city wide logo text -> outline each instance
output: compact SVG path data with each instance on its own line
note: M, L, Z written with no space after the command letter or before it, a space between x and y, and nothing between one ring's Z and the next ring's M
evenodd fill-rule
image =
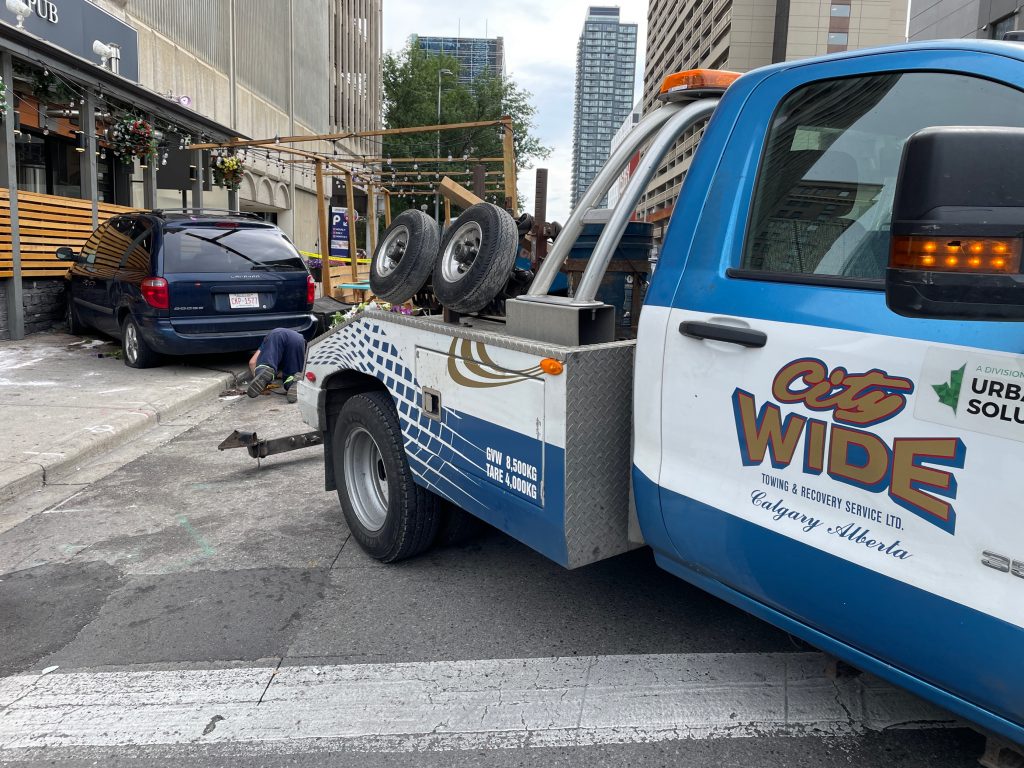
M967 446L957 437L932 438L895 437L890 444L867 429L896 417L905 407L915 385L910 379L893 376L877 369L862 373L850 373L841 366L830 371L825 363L815 358L799 358L782 367L772 380L772 399L757 406L755 395L736 387L732 400L742 463L747 466L761 465L767 457L775 469L783 469L796 462L807 475L827 475L830 479L874 493L886 493L896 504L951 534L955 532L956 512L949 500L956 499L957 485L952 469L963 468ZM794 411L785 414L778 403L788 405L801 404L811 411L831 416L831 421L806 417Z

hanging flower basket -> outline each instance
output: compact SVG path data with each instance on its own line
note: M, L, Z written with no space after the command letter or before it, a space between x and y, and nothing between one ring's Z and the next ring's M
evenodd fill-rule
M111 129L109 145L112 151L126 163L130 163L136 158L143 160L155 158L156 150L156 143L153 126L141 118L133 117L121 118Z
M0 121L2 121L6 115L7 105L7 101L6 97L7 85L1 76L0 79Z
M214 183L218 186L225 187L230 190L238 190L243 177L243 165L240 159L233 155L217 157L214 161L212 167Z

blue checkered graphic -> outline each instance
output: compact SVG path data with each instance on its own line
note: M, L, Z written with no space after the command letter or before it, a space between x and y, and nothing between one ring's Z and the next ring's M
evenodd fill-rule
M475 498L479 498L484 482L455 465L454 461L458 456L464 466L474 466L485 475L485 450L467 440L447 425L457 424L461 416L446 408L444 423L426 417L422 410L422 391L411 368L405 364L397 348L387 337L385 330L379 323L358 317L309 349L308 364L329 366L358 371L372 376L384 383L394 399L403 435L404 444L411 469L427 488L461 506L466 506Z

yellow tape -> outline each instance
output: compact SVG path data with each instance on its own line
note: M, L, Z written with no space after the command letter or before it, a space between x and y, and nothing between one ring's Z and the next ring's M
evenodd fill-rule
M350 264L351 260L345 257L330 256L330 261L337 262L344 264ZM322 259L319 253L303 251L299 251L301 255L305 256L307 258L313 258ZM356 260L358 264L370 264L373 260L370 258L359 258Z

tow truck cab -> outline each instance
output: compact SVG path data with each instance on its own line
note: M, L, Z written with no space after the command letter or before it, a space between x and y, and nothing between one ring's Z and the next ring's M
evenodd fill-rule
M1022 326L981 320L1001 289L1008 293L1004 309L986 318L1020 319L1020 238L1024 229L1019 160L1005 151L1024 126L1024 48L1012 43L929 43L780 65L747 74L729 87L714 113L687 175L640 321L634 384L635 436L633 487L643 536L664 568L836 654L1005 735L1024 741L1024 533L1014 480L1024 437ZM939 126L1006 126L1017 131L943 130ZM724 328L738 335L740 343L717 340L706 331Z
M875 673L1020 744L1024 739L1024 534L1014 480L1024 437L1024 365L1021 330L1021 268L1024 198L1016 189L1024 171L1024 46L962 39L901 46L779 64L728 80L723 94L648 118L680 130L711 114L685 179L641 314L636 342L599 342L601 307L592 302L543 296L558 269L554 249L525 297L509 301L506 326L474 321L461 325L369 312L311 343L299 399L304 417L325 433L328 489L386 499L397 465L383 461L366 417L338 439L351 395L375 388L393 405L407 467L418 487L455 503L570 568L645 543L663 568L861 668ZM653 148L605 231L622 228L660 157ZM355 471L353 445L373 460L354 493L343 487ZM704 95L726 84L717 76L677 86ZM659 152L676 139L651 132ZM573 238L574 213L559 238ZM580 324L567 329L559 324L570 313Z

